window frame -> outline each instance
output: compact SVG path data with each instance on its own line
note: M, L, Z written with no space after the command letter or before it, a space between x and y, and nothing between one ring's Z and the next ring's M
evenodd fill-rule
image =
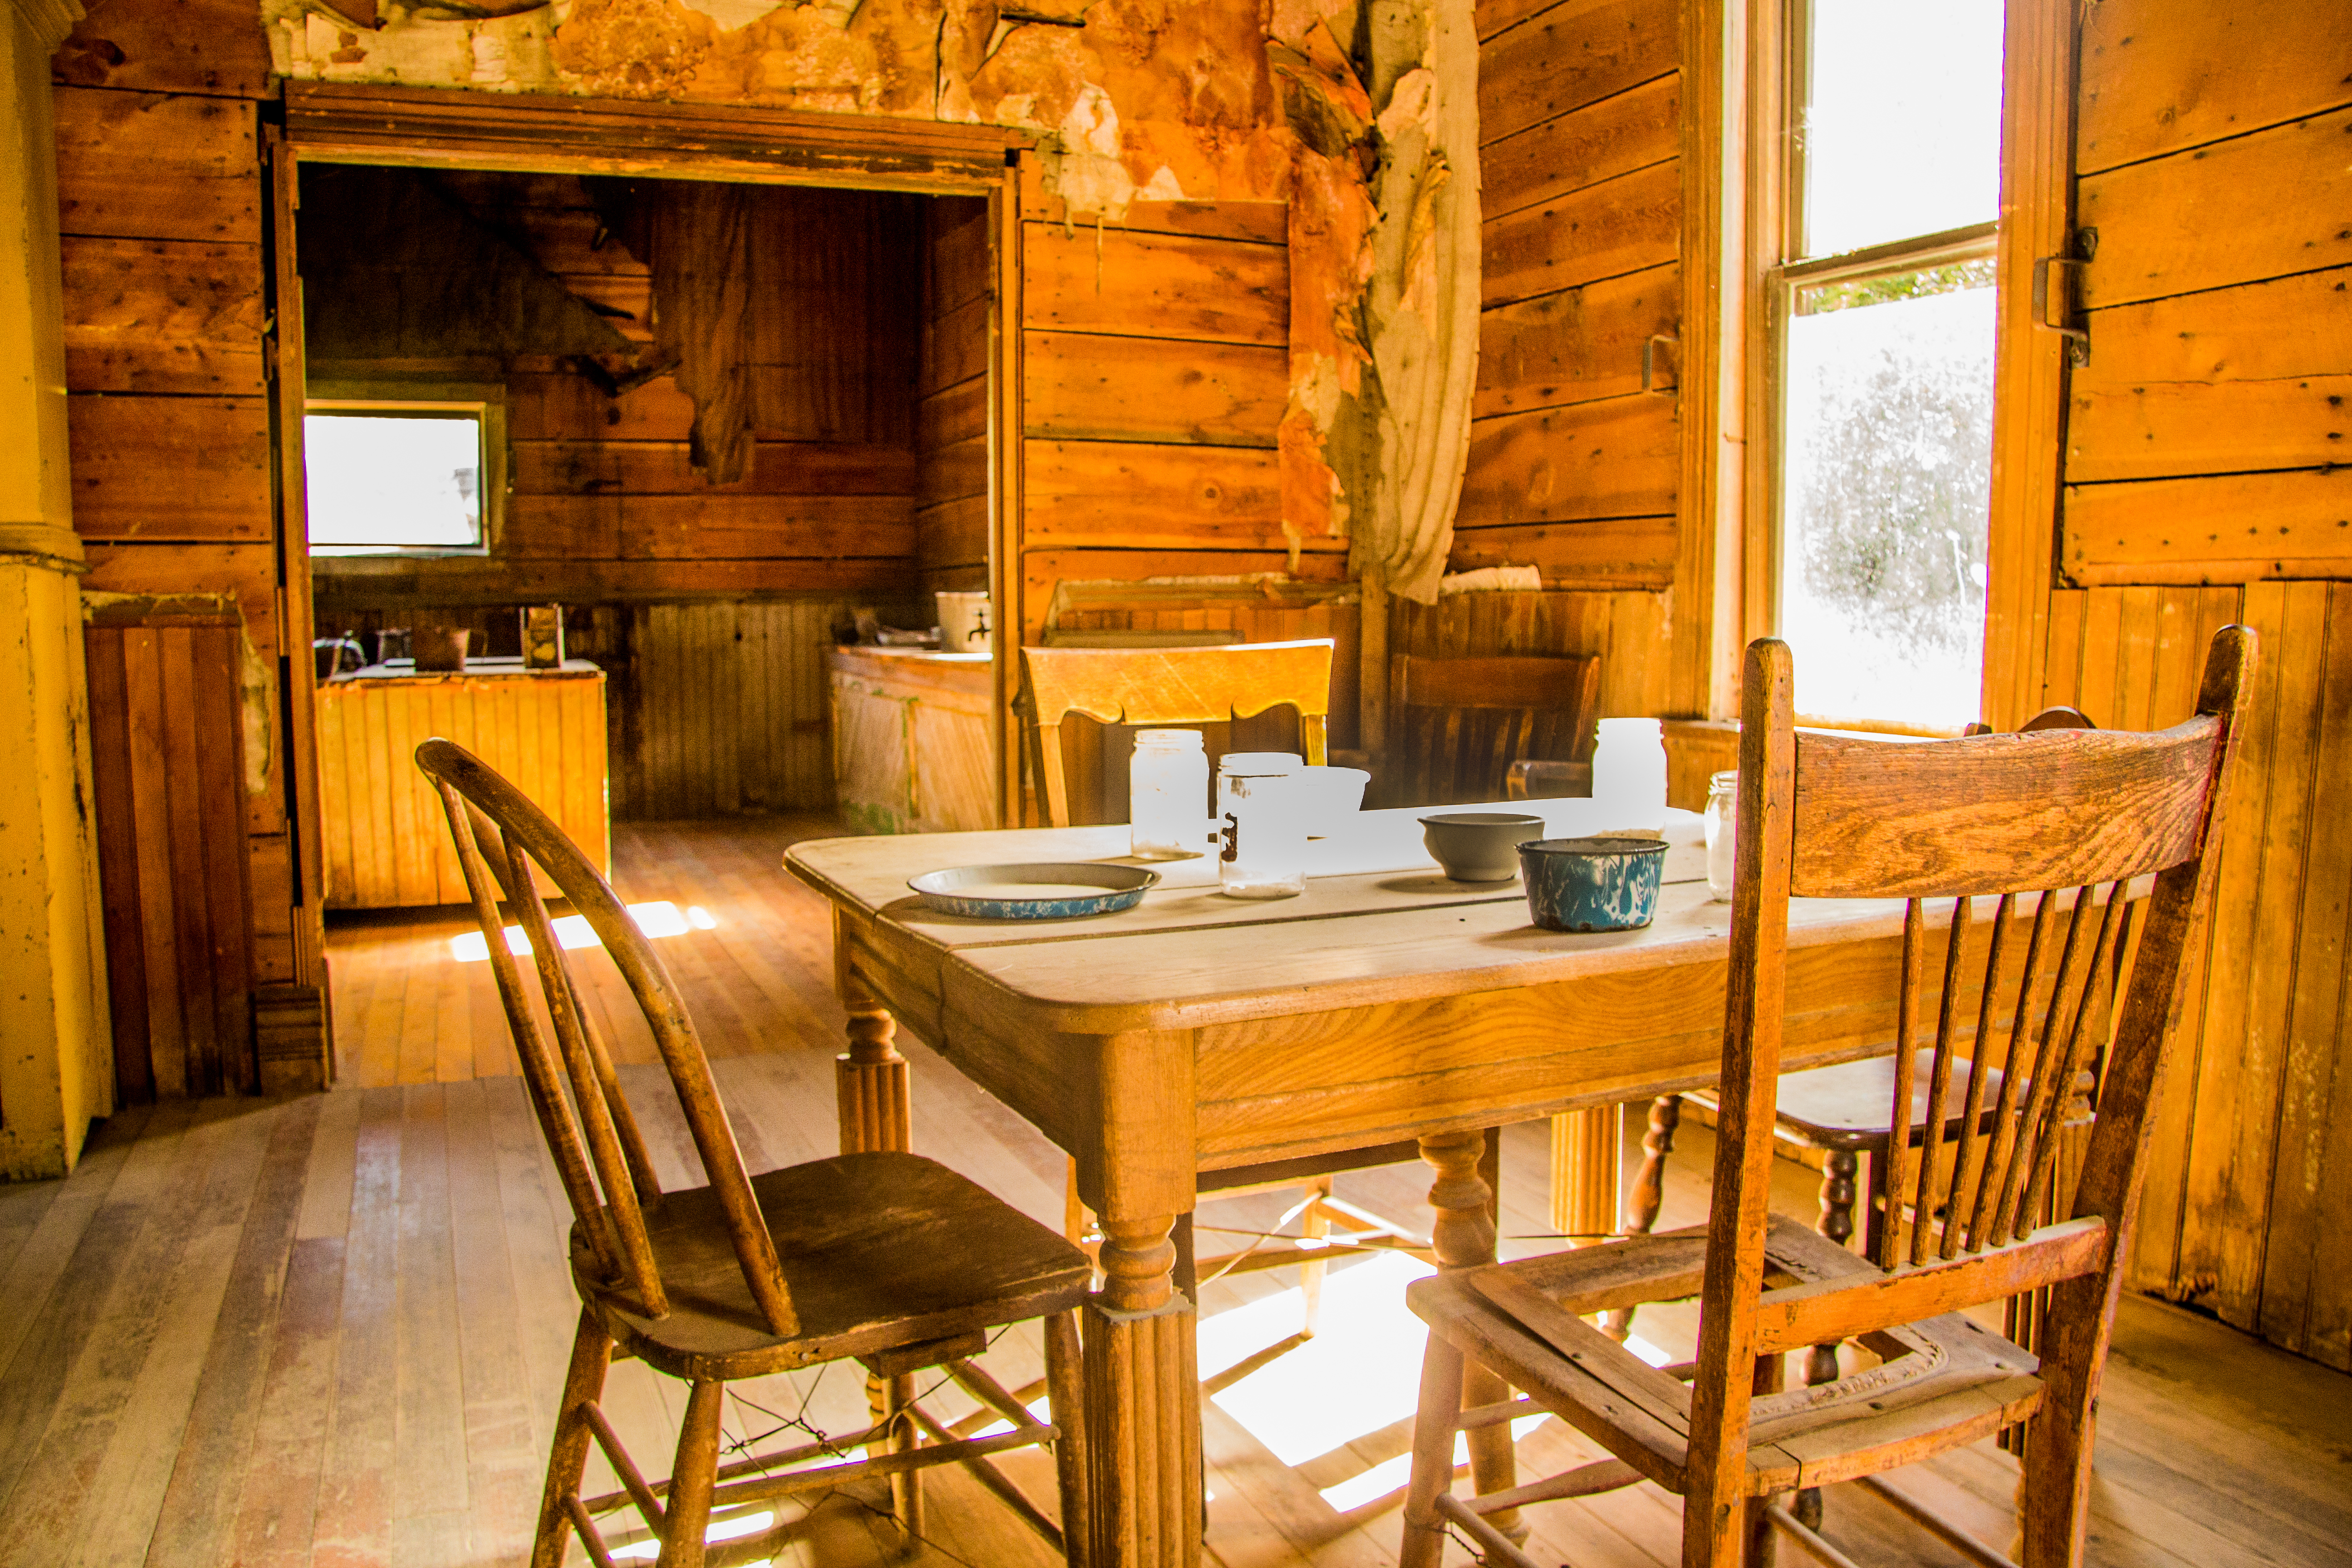
M1763 76L1771 89L1750 93L1750 145L1770 151L1748 165L1756 234L1765 253L1755 258L1754 359L1759 369L1753 408L1768 438L1749 445L1746 592L1751 637L1781 635L1781 555L1786 534L1787 390L1788 335L1800 289L1826 283L1857 281L1966 261L1994 262L1995 315L1999 321L2009 283L1999 267L2001 217L1826 256L1804 255L1806 158L1801 127L1811 90L1811 34L1812 0L1762 0L1777 26L1757 30ZM1901 716L1802 713L1797 721L1806 727L1918 736L1958 736L1965 726L1936 724ZM1988 562L1988 621L1992 590Z
M511 461L506 414L506 387L495 383L320 380L308 384L302 415L367 412L470 414L478 420L480 448L480 537L477 544L308 545L312 562L486 558L497 553L504 539ZM306 466L304 506L309 516L308 478Z

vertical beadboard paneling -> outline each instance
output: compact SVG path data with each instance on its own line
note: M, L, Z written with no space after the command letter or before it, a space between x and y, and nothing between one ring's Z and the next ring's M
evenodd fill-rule
M633 710L615 728L633 738L634 754L616 761L618 775L641 782L614 814L641 820L721 817L761 813L829 809L835 800L823 657L848 602L836 598L654 604L634 612Z

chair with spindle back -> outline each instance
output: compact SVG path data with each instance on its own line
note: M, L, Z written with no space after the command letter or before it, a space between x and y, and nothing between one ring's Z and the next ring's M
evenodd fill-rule
M1072 814L1064 771L1059 726L1073 712L1107 723L1194 727L1292 706L1300 713L1300 752L1310 765L1324 763L1333 643L1328 638L1192 647L1022 647L1023 682L1017 707L1028 721L1047 825L1067 826ZM1193 1255L1191 1215L1179 1220L1180 1276L1193 1291L1201 1278L1297 1265L1301 1268L1306 1336L1317 1331L1322 1279L1330 1260L1365 1250L1398 1247L1425 1254L1428 1243L1381 1216L1333 1195L1334 1173L1418 1160L1418 1142L1402 1142L1279 1163L1202 1173L1198 1195L1227 1197L1285 1189L1307 1194L1278 1223L1300 1222L1301 1237L1261 1235L1244 1251L1202 1258ZM1072 1163L1066 1182L1066 1233L1075 1241L1088 1228Z
M2079 1563L2086 1520L2092 1420L2150 1139L2150 1114L2206 912L2233 739L2243 722L2252 634L2230 626L2213 640L2195 718L2161 733L2055 731L1904 745L1795 732L1789 650L1769 638L1749 647L1744 690L1736 878L1709 1226L1444 1275L1411 1286L1407 1300L1431 1326L1405 1516L1404 1568L1434 1568L1449 1525L1469 1532L1494 1563L1533 1565L1484 1515L1544 1499L1588 1495L1648 1478L1683 1497L1685 1565L1738 1565L1760 1529L1779 1528L1828 1563L1843 1560L1773 1498L1796 1489L1870 1476L2024 1423L2024 1568ZM1865 1259L1768 1210L1792 897L1906 900L1889 1148L1907 1139L1923 1000L1936 985L1926 1103L1936 1107L1964 1071L1959 1137L1929 1142L1890 1206L1874 1259ZM1598 1441L1612 1458L1486 1499L1450 1493L1455 1432L1548 1409ZM2095 1033L2099 974L2132 941L2140 927L2075 1196L2064 1219L2034 1223L2058 1161L2063 1104ZM1696 1295L1701 1300L1696 1359L1681 1369L1654 1368L1583 1316ZM1976 1324L1962 1310L2046 1286L2054 1295L2040 1358ZM1881 1363L1828 1384L1780 1392L1784 1353L1847 1338L1875 1351ZM1969 1015L1983 1043L1997 1035L1995 997L2014 998L2003 1042L2012 1069L1992 1089L1990 1048L1959 1058ZM1530 1395L1497 1409L1461 1407L1466 1362ZM1977 900L1994 904L1982 948L1966 941ZM2145 909L2128 897L2134 880L2152 876ZM2005 968L2019 940L2025 949L2013 983Z
M791 1523L704 1552L710 1519L866 1478L887 1479L897 1519L911 1542L920 1532L919 1468L963 1462L1056 1547L1086 1538L1076 1310L1090 1281L1085 1254L957 1173L909 1152L860 1152L748 1176L693 1023L662 961L600 875L548 816L504 778L457 744L435 738L415 752L445 809L532 1103L574 1215L569 1258L582 1309L556 1426L533 1552L533 1568L559 1568L572 1531L600 1563L613 1560L596 1518L632 1505L660 1545L659 1568L771 1557ZM663 1059L707 1184L663 1192L605 1046L591 1021L532 876L535 867L586 920L634 994ZM724 1384L854 1356L877 1382L875 1423L866 1430L719 1464ZM617 1352L690 1385L670 1479L648 1483L623 1448L600 1404L607 1363ZM974 1362L993 1328L1043 1319L1052 1424L1042 1423ZM1034 1444L1054 1447L1062 1498L1058 1525L1028 1502L986 1456ZM980 1403L980 1415L948 1427L913 1399L913 1374L935 1367ZM502 898L526 931L555 1042L542 1035L498 911ZM581 1496L590 1443L602 1448L624 1486L607 1497ZM1013 1429L992 1436L969 1434L1001 1415Z
M1514 764L1530 760L1565 764L1540 776L1581 773L1582 792L1590 794L1590 764L1596 744L1601 665L1598 656L1512 655L1442 658L1400 654L1391 659L1390 737L1381 799L1389 804L1440 805L1524 796L1527 772L1513 777ZM1554 783L1546 795L1575 786Z

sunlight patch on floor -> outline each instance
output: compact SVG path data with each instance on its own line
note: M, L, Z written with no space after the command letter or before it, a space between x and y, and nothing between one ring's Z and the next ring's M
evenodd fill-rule
M667 938L684 934L690 929L711 930L719 922L700 906L690 906L683 911L671 900L656 900L625 905L626 912L647 938ZM584 916L574 914L556 918L551 924L560 946L566 950L600 946L600 941ZM461 963L488 962L488 944L480 931L469 931L448 939L451 958ZM519 956L529 955L533 951L521 925L509 925L504 929L509 952Z

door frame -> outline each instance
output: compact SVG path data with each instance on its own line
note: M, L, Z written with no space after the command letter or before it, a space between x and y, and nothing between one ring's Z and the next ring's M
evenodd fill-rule
M289 80L284 87L284 127L269 127L269 268L276 292L267 357L273 370L273 442L286 652L281 723L290 763L288 786L297 843L294 925L298 977L319 987L325 1018L322 809L315 736L316 681L308 650L313 633L302 442L305 376L302 305L294 240L300 162L402 167L665 177L986 197L993 245L990 361L990 581L1000 626L1020 626L1018 528L1021 512L1021 185L1036 138L1021 129L883 117L808 113L751 106L682 104ZM1019 752L1011 700L1019 682L1014 639L998 635L992 672L999 754L994 781L1000 821L1019 810Z

